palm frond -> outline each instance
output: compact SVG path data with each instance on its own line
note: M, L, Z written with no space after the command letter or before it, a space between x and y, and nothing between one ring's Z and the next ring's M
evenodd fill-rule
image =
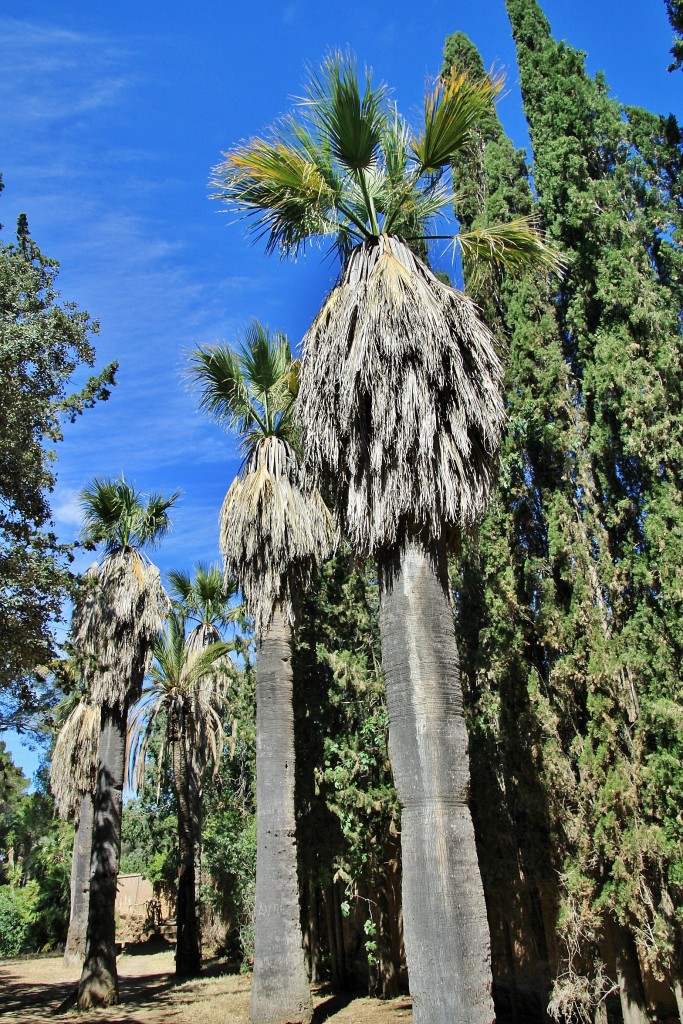
M86 585L82 587L75 603L72 624L72 640L83 668L83 678L93 703L124 707L132 695L136 696L152 657L152 647L170 606L170 601L162 585L158 568L140 557L136 551L125 548L106 556L99 567L96 562L86 573Z
M216 421L242 434L254 424L264 426L253 403L244 379L238 355L225 344L197 348L189 360L189 374L193 388L199 395L199 408Z
M169 530L170 524L169 510L179 498L179 491L166 498L156 494L148 496L147 503L143 503L144 496L122 478L120 479L96 478L79 493L82 518L81 539L87 544L103 544L107 553L111 553L119 549L155 546Z
M325 59L320 73L310 68L306 97L303 102L305 112L328 143L332 154L342 165L354 172L361 172L371 167L386 127L386 86L373 87L371 74L366 70L365 90L361 96L356 60L349 54L332 53Z
M244 596L247 612L253 618L257 635L261 635L270 622L275 604L279 601L285 614L292 620L294 592L306 585L315 564L330 555L334 541L334 527L331 515L317 490L302 486L297 457L291 445L279 436L261 439L240 475L231 485L222 507L220 521L220 541L226 573L236 576Z
M425 96L425 109L424 126L413 147L413 152L421 173L434 174L446 167L467 142L474 127L503 87L503 77L488 76L478 80L471 78L464 72L459 73L454 67L447 78L438 80L434 89Z
M306 440L305 453L308 469L315 481L321 477L332 482L340 523L354 550L373 554L399 541L405 530L425 530L432 538L469 525L484 508L493 481L496 451L506 416L500 392L502 368L492 335L479 319L473 302L438 280L404 243L393 237L383 236L354 250L339 285L334 289L305 337L300 398L297 413Z
M477 274L487 267L493 266L507 273L516 274L535 269L553 273L561 273L567 265L561 253L548 244L536 229L532 217L519 217L508 223L484 227L461 233L454 237L453 242L462 252L463 260L470 280L476 280Z
M216 766L222 750L223 727L219 710L225 699L227 678L232 674L228 666L230 645L220 639L207 646L195 647L185 637L185 616L175 610L168 618L166 629L157 637L154 647L154 661L147 674L145 689L130 716L128 731L128 783L139 791L143 788L148 744L161 716L176 723L182 732L178 740L194 748L193 763L200 774L211 759ZM163 766L163 755L168 748L166 743L159 756L159 773Z
M284 137L271 141L256 138L225 155L225 160L215 168L212 183L216 190L213 196L252 219L252 232L257 239L266 238L266 252L295 253L313 237L334 234L337 226L337 205L340 197L331 174L322 172L320 167L310 156L317 151L313 141L305 149L294 137L295 133L287 130L286 120L280 127Z

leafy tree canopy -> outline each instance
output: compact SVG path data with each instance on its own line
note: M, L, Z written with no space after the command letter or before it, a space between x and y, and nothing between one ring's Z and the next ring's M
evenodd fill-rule
M74 304L62 301L55 287L59 264L44 256L30 236L26 214L19 216L15 243L0 243L0 532L0 725L23 728L38 699L32 677L39 666L48 664L54 653L51 626L72 583L69 546L58 542L51 519L49 495L55 484L55 444L61 440L64 420L72 421L97 401L108 398L118 365L113 363L87 380L81 389L71 391L74 376L84 367L93 367L96 355L90 337L98 332L98 324Z

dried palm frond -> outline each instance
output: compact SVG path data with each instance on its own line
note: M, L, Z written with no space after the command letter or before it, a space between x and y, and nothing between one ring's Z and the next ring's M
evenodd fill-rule
M55 804L58 814L65 819L73 819L78 813L83 795L94 791L98 759L98 748L100 729L100 707L85 700L80 700L65 721L55 743L50 770L50 787L55 798Z
M492 334L478 317L475 304L463 294L440 282L400 238L384 235L355 247L339 284L329 296L304 339L298 414L305 441L305 460L314 479L323 476L334 485L340 523L356 551L373 553L398 541L405 530L426 531L433 539L472 523L485 506L494 476L495 457L506 416L500 390L503 371Z
M253 618L256 635L260 636L268 628L276 602L280 604L284 615L292 622L294 617L293 598L307 586L314 563L329 556L333 547L334 527L331 515L318 491L303 485L296 453L284 438L270 436L257 443L240 476L234 481L225 497L220 516L220 543L226 573L235 576L240 583L248 613Z
M99 567L96 562L86 573L86 584L73 612L72 640L80 658L91 699L94 703L122 707L130 700L137 697L145 672L151 663L154 640L162 627L164 618L170 607L170 601L163 587L158 569L133 549L119 549L106 556Z

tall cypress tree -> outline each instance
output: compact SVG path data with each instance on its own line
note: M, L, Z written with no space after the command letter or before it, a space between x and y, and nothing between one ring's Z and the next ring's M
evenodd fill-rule
M586 611L592 607L589 575L590 550L577 516L577 452L580 441L576 389L571 366L563 349L552 282L536 274L518 281L472 278L465 267L467 285L498 337L508 339L506 401L509 426L502 450L498 495L476 538L467 542L455 567L464 680L467 684L474 794L473 804L493 937L497 1010L516 1019L540 1018L550 998L551 971L556 971L552 922L557 915L559 896L556 883L579 811L572 751L580 725L587 668ZM466 230L495 223L498 217L530 216L536 213L524 151L515 149L492 112L464 160L453 168L456 191L464 196L455 211ZM479 53L460 33L447 38L444 70L455 64L475 75L485 74Z
M578 996L581 979L599 995L599 963L593 952L612 940L624 1006L645 1012L639 985L639 959L668 978L680 1002L680 922L674 909L681 901L683 831L673 808L683 790L677 727L683 713L680 690L682 575L676 555L683 532L682 467L683 410L680 269L680 196L675 175L681 159L681 136L675 121L620 107L609 95L603 78L586 75L583 55L551 37L549 26L535 0L506 0L518 53L523 98L531 136L540 213L549 236L568 254L568 270L556 297L559 337L575 395L573 414L578 436L572 470L575 534L584 538L586 589L570 595L582 628L576 636L575 735L568 748L575 786L576 824L564 864L561 925L565 934L565 972ZM571 985L556 989L557 1005L572 994Z

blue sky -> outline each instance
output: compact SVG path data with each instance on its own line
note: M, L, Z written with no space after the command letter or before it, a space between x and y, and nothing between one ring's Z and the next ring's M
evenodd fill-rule
M254 316L298 343L334 280L335 266L315 250L293 265L265 255L209 196L208 178L222 151L262 129L287 110L301 89L306 63L316 65L330 48L350 49L392 87L401 111L418 119L426 83L438 72L445 35L460 29L481 49L485 64L506 69L508 89L498 108L505 126L519 146L527 144L511 35L503 0L478 0L474 3L345 2L260 4L119 1L113 5L5 0L0 17L0 164L6 187L0 201L3 240L10 240L18 212L27 211L32 234L45 253L61 261L60 291L99 320L98 364L120 360L119 384L110 400L68 427L59 451L58 482L52 504L61 539L72 540L78 524L77 490L95 475L124 474L141 489L182 490L172 533L154 557L162 570L217 558L217 516L221 501L239 465L230 437L200 417L182 379L187 353L197 344L233 338ZM662 0L541 0L555 35L588 52L588 68L603 71L619 100L681 115L681 73L667 74L671 34ZM17 762L32 772L36 756L9 739Z

